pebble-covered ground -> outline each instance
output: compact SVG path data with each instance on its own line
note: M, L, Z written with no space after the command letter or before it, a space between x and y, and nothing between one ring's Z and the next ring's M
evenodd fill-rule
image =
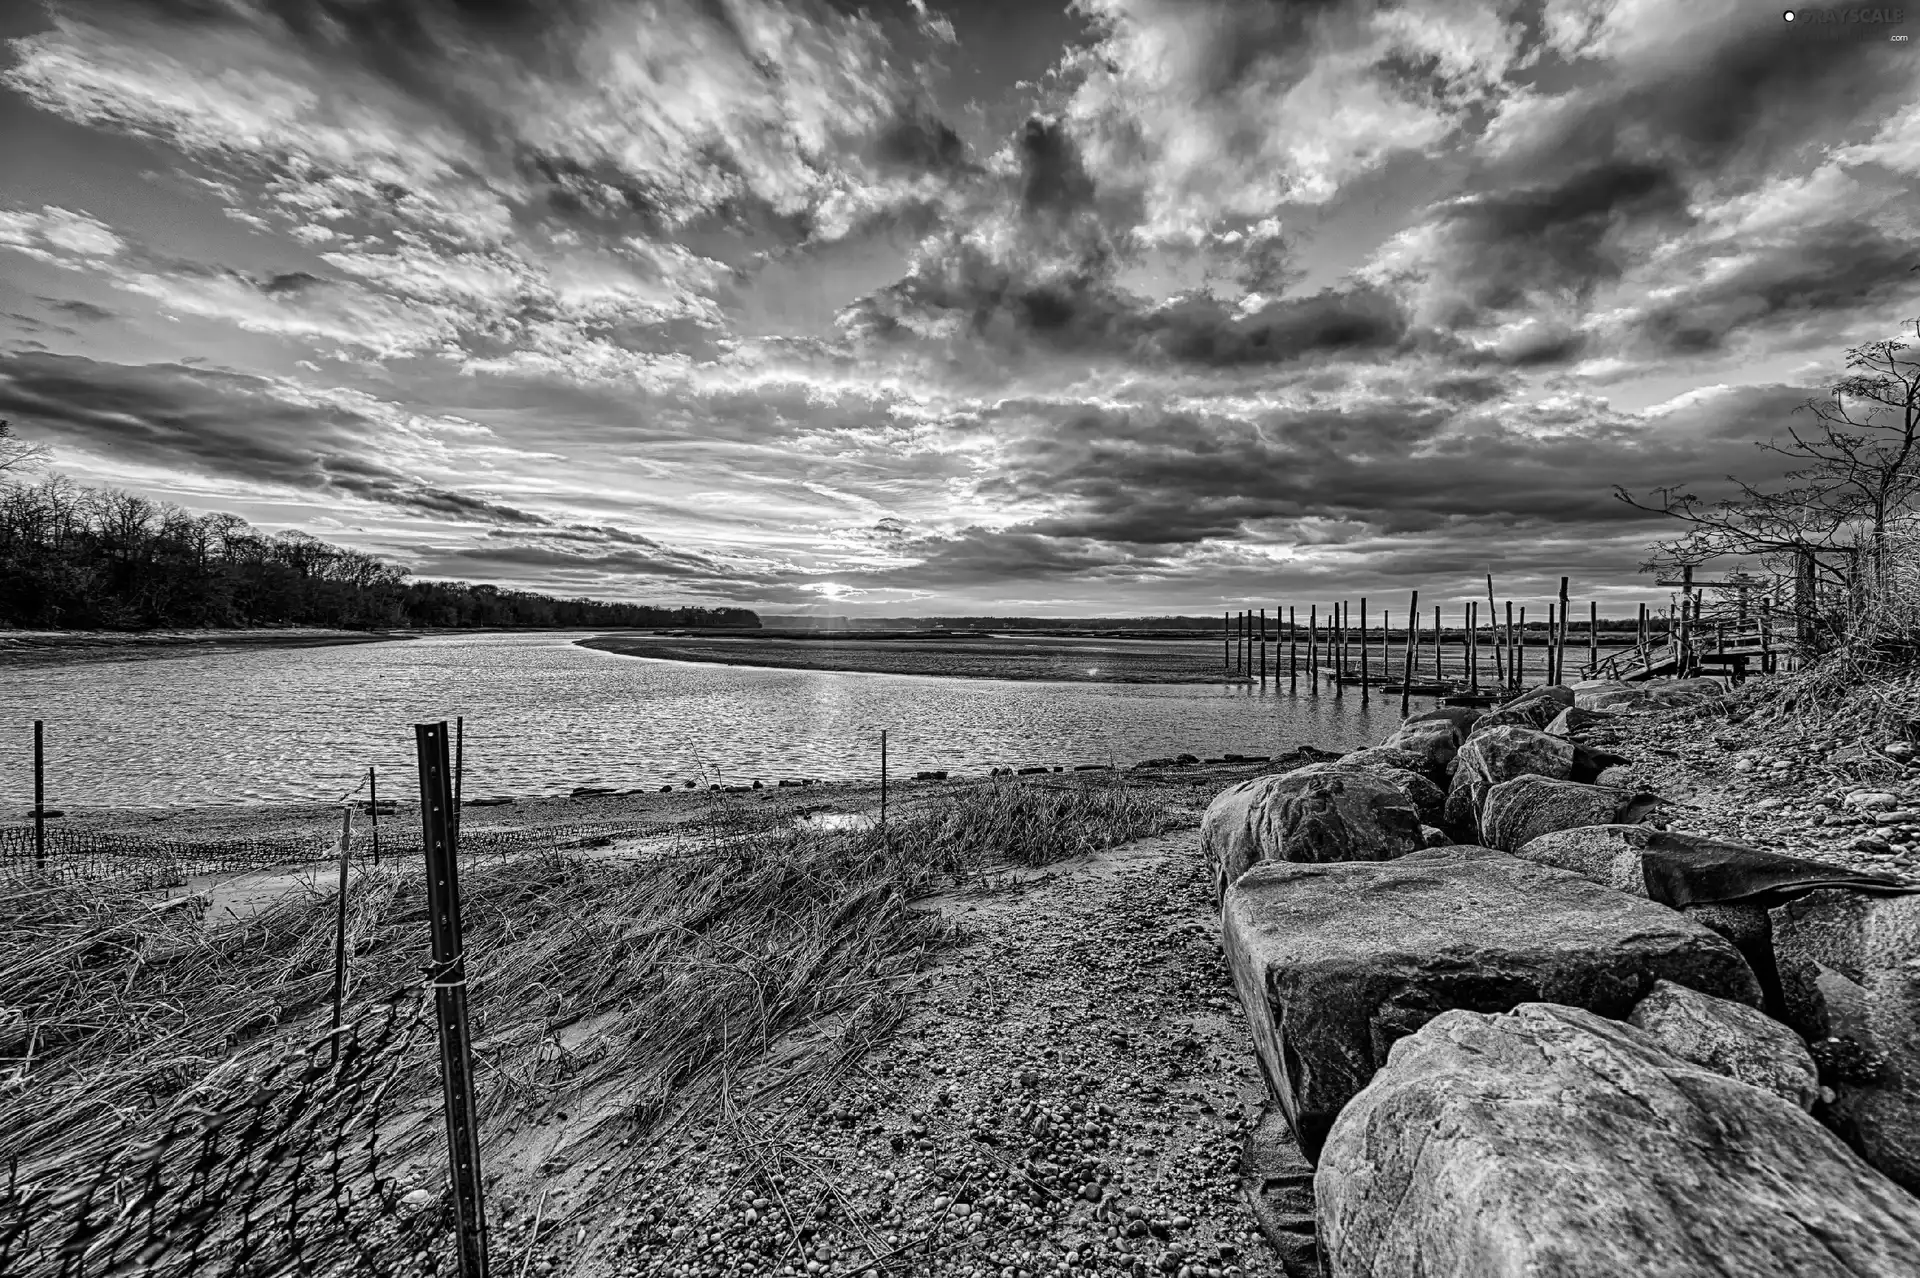
M1238 1199L1236 1160L1264 1093L1217 939L1196 833L1188 830L1139 842L1034 874L1018 885L927 902L958 923L965 938L923 974L909 1013L890 1039L817 1103L782 1101L717 1115L636 1163L608 1157L605 1178L567 1218L594 1220L586 1232L560 1225L530 1252L532 1202L501 1218L495 1251L542 1274L669 1275L923 1274L964 1278L1142 1274L1278 1276L1283 1272Z
M1670 825L1851 868L1920 877L1920 772L1894 738L1729 721L1723 717L1624 718L1586 731L1581 739L1633 757L1631 773L1637 785L1688 806L1672 814ZM1899 760L1884 752L1891 744Z

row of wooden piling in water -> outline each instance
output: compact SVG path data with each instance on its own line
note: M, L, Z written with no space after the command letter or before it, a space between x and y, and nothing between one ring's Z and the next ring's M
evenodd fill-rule
M1584 646L1586 662L1575 670L1583 676L1602 671L1598 601L1588 601L1583 646L1574 627L1567 577L1561 577L1557 601L1548 605L1544 641L1535 645L1542 658L1530 671L1527 605L1505 600L1503 621L1488 577L1485 617L1476 601L1468 601L1461 610L1459 641L1463 650L1459 681L1449 677L1441 650L1447 632L1441 607L1434 607L1432 630L1423 634L1418 590L1413 591L1398 635L1400 678L1393 679L1395 635L1390 609L1381 609L1377 626L1370 619L1367 598L1360 598L1357 620L1348 602L1308 606L1304 626L1295 606L1275 607L1271 631L1265 608L1223 612L1223 662L1228 671L1261 684L1282 678L1282 651L1285 647L1285 679L1298 687L1303 645L1308 680L1331 678L1337 690L1356 684L1366 696L1377 683L1383 693L1401 693L1403 714L1412 695L1485 696L1511 695L1525 687L1528 674L1536 670L1549 685L1568 680L1567 654ZM1701 631L1698 597L1690 595L1677 616L1658 617L1642 602L1630 641L1613 646L1639 650L1642 668L1651 668L1654 643L1688 645L1690 631ZM1762 669L1771 668L1770 621L1761 627ZM1423 646L1430 655L1431 680L1422 683ZM1676 672L1685 673L1686 661L1676 661Z

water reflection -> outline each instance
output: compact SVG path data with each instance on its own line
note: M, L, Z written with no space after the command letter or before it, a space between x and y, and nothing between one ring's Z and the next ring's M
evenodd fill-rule
M49 805L227 803L338 797L374 763L399 786L412 785L412 723L466 716L467 795L563 793L579 785L626 787L878 776L878 730L888 728L890 765L899 776L926 769L976 773L992 766L1128 762L1163 755L1275 754L1303 743L1341 750L1376 740L1398 720L1398 699L1317 692L1303 679L1295 696L1285 678L1267 685L1100 685L780 670L643 660L575 647L569 634L451 636L343 647L191 654L12 671L0 683L0 708L17 747L0 749L0 802L19 807L31 802L30 720L47 720Z

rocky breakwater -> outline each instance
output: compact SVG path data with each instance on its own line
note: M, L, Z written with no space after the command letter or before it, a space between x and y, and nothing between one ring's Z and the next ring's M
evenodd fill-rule
M1669 808L1633 757L1610 750L1604 732L1674 709L1698 716L1721 692L1690 681L1654 689L1598 685L1537 690L1489 712L1431 711L1336 763L1253 780L1220 795L1202 823L1202 843L1220 896L1222 941L1278 1120L1250 1147L1243 1189L1293 1272L1349 1276L1801 1273L1920 1276L1920 1203L1900 1187L1915 1185L1920 1059L1920 899L1890 876L1666 829ZM1423 807L1444 790L1443 831L1422 827Z

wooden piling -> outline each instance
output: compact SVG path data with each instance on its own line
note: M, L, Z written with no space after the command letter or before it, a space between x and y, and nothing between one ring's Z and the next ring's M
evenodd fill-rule
M1504 682L1507 689L1517 689L1520 682L1520 672L1515 656L1514 604L1508 599L1505 603L1506 648L1505 675Z
M1258 681L1264 687L1267 681L1267 623L1266 610L1264 606L1259 609L1258 668Z
M1404 719L1409 713L1411 689L1414 679L1415 653L1417 641L1418 605L1418 590L1412 592L1408 614L1407 632L1403 664L1401 714Z
M1288 606L1289 655L1290 683L1297 690L1298 672L1298 634L1296 610L1294 606Z
M1525 666L1526 632L1526 612L1525 605L1521 605L1518 611L1519 618L1516 633L1516 650L1515 654L1517 675L1516 690L1524 689L1526 674Z
M1544 655L1545 661L1544 681L1549 685L1556 683L1554 664L1556 649L1554 639L1556 632L1556 606L1549 603L1547 623L1547 647Z
M1223 611L1223 669L1231 671L1232 660L1231 611Z
M1434 623L1433 648L1434 670L1436 682L1444 682L1444 674L1441 647L1442 615L1440 606L1436 605L1434 611Z
M379 829L379 803L377 795L377 776L375 767L370 765L368 771L370 801L371 835L373 861L376 866L380 864L381 852Z
M1567 636L1570 625L1570 613L1568 588L1569 578L1564 576L1560 580L1559 600L1560 614L1560 624L1555 664L1556 683L1565 683L1564 667L1565 649L1567 645Z
M1359 633L1360 639L1360 683L1363 699L1369 695L1370 685L1369 668L1370 650L1367 635L1367 599L1361 596Z
M1477 601L1468 601L1465 618L1466 630L1463 645L1466 655L1468 674L1468 689L1470 694L1478 694L1477 611Z
M1308 637L1308 667L1311 685L1317 691L1319 683L1318 651L1317 605L1310 605L1310 611Z

